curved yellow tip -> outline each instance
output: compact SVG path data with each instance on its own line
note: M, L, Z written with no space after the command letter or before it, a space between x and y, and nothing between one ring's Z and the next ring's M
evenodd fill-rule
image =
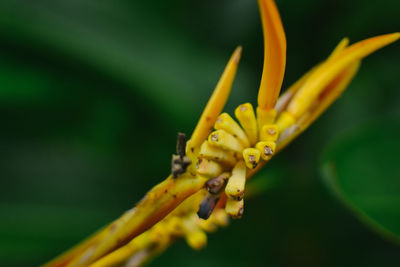
M327 60L336 58L347 46L348 48L349 42L349 38L345 37L346 38L343 38L335 48Z
M214 122L215 124L217 118L222 111L229 96L231 91L232 86L236 73L239 61L241 57L242 51L242 47L240 46L236 48L236 49L230 59L216 87L205 108L197 124L190 140L190 149L199 147L209 134L213 128Z
M304 114L317 97L327 85L333 81L338 75L353 63L360 60L379 49L399 39L400 37L400 33L393 33L370 38L356 43L344 49L331 59L324 62L311 75L298 91L287 108L287 111L297 119Z
M260 87L258 97L258 104L259 108L266 110L274 108L277 99L282 85L286 64L286 38L284 30L278 10L273 0L258 0L263 28L264 42L264 64Z

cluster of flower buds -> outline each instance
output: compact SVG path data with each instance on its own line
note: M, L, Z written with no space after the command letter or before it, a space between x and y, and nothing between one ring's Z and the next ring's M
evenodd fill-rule
M274 89L267 94L265 88L260 88L258 104L256 111L249 102L238 106L235 111L236 122L229 114L225 113L215 116L215 110L206 108L202 117L213 118L213 131L208 130L207 120L203 123L204 127L202 132L209 135L199 142L194 134L188 144L187 151L191 152L191 160L196 162L195 167L196 176L208 180L206 187L209 193L201 203L198 213L200 218L207 219L219 201L225 201L225 211L233 218L239 218L243 215L244 205L243 199L246 181L258 168L266 163L278 152L304 130L343 93L355 75L361 63L361 59L378 49L398 39L400 35L397 33L371 38L349 46L349 38L344 38L336 47L330 56L303 76L300 80L293 85L277 100L271 102L261 97L266 95L269 99L273 98ZM238 47L227 66L226 72L234 73L233 62L238 59L241 49ZM217 106L212 97L209 102L213 107ZM231 76L223 75L221 80ZM221 198L222 194L227 197ZM196 148L195 143L199 143Z
M199 217L205 219L209 217L217 203L223 193L225 193L226 199L225 209L227 214L234 218L239 218L243 215L244 205L243 199L245 190L246 178L250 170L255 170L261 161L266 162L270 160L274 154L276 149L276 143L278 136L278 126L275 124L267 124L259 127L253 106L248 102L239 106L235 111L235 115L239 123L236 122L229 114L225 113L219 115L214 125L214 130L201 145L198 154L196 169L198 175L209 178L206 187L208 192L201 204L198 213Z

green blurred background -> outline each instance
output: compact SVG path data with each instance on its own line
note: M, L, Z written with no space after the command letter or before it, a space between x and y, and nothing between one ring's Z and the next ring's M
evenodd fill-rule
M168 175L171 155L175 149L176 131L191 132L231 53L238 44L243 45L244 51L237 78L226 110L231 112L237 104L249 101L255 103L263 62L262 34L256 0L152 1L0 0L0 266L36 266L50 259L115 218L135 204L150 187ZM247 201L244 218L210 236L207 248L199 252L192 251L183 241L177 243L150 265L157 266L399 266L400 248L389 234L381 234L335 197L335 192L323 178L326 149L341 150L334 160L348 154L349 160L342 160L339 177L348 177L347 189L372 188L385 197L389 189L391 197L388 201L376 201L369 192L362 194L364 203L373 203L374 211L385 212L381 226L388 221L393 233L400 228L400 171L397 165L400 142L395 134L400 122L400 96L399 75L400 47L398 42L376 53L365 60L358 75L340 100L336 103L305 133L276 158L256 178L260 194ZM376 35L400 30L400 2L396 0L343 0L329 1L307 0L277 0L286 31L288 43L287 69L284 84L285 89L312 66L325 58L342 37L349 36L352 42ZM392 140L375 146L379 153L362 153L366 159L376 159L367 164L358 153L347 154L348 148L359 145L355 140L365 140L366 145L381 140ZM381 163L374 166L378 154Z

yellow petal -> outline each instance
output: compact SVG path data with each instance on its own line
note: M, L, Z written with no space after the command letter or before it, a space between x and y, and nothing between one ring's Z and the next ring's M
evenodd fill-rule
M264 64L261 82L258 97L258 106L262 109L268 110L273 108L279 95L284 75L286 63L286 38L279 13L279 12L273 0L258 0L260 10L263 29L264 41Z
M400 33L394 33L370 38L352 45L350 47L346 48L332 59L324 62L307 80L299 90L289 105L287 109L296 119L304 114L324 88L331 82L345 69L354 62L358 61L379 49L395 41L400 38Z
M212 129L215 122L218 116L222 111L229 96L236 73L238 65L242 52L242 48L238 47L234 52L229 61L215 89L206 106L192 135L190 142L190 148L195 148L199 147L209 134Z

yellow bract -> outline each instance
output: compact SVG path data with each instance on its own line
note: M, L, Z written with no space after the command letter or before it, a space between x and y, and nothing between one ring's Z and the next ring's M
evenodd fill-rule
M378 49L395 41L400 37L400 33L395 33L371 38L352 45L344 49L336 55L330 60L329 59L323 63L314 71L303 85L298 91L291 102L288 106L287 111L296 119L303 115L315 100L317 97L326 87L331 82L343 71L351 64L360 60Z
M286 38L279 13L279 12L273 0L258 0L263 28L264 42L264 64L260 87L258 95L258 107L263 110L268 110L273 109L279 94L283 80L286 64Z
M238 47L234 52L227 65L217 85L204 110L196 127L192 134L190 142L189 150L196 148L201 145L201 144L208 135L213 127L217 117L222 111L229 96L236 73L238 65L242 52L242 48Z

